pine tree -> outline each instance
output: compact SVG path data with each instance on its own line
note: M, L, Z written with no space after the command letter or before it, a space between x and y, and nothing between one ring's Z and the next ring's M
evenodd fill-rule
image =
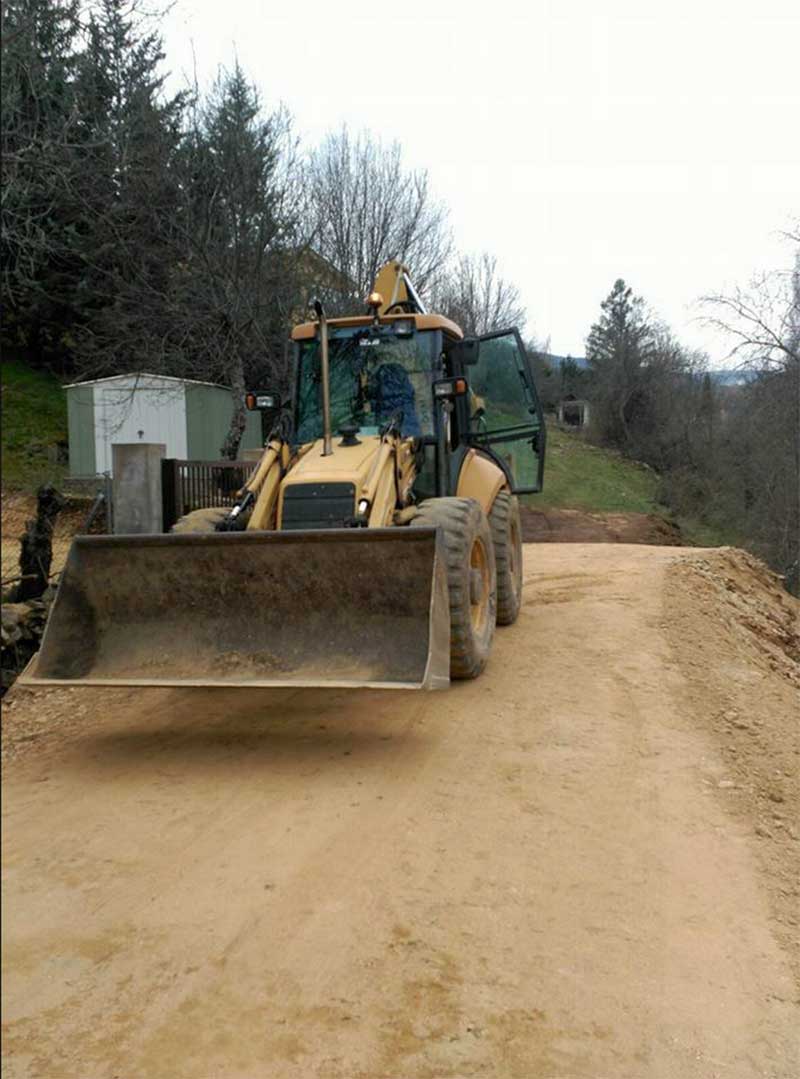
M588 334L586 350L592 388L593 422L604 441L623 449L629 448L631 441L631 424L636 414L637 404L641 404L644 370L655 350L654 330L648 318L643 299L634 295L623 279L618 279L610 293L601 305L602 313Z
M161 41L121 0L100 0L89 22L87 47L81 59L77 90L81 121L80 172L82 269L78 293L79 322L76 331L76 351L81 371L95 375L116 373L120 368L154 370L169 368L169 358L162 345L169 316L165 305L177 257L174 226L179 194L177 164L185 96L164 97Z
M236 456L245 425L244 397L246 385L261 383L280 389L285 382L284 339L289 318L299 305L298 265L294 254L296 218L292 180L285 167L292 150L291 121L283 110L264 116L258 91L250 84L237 62L230 72L222 71L207 99L197 105L182 151L183 201L179 221L187 246L187 262L174 281L175 308L191 313L191 324L185 323L180 346L185 364L196 376L220 380L232 387L237 404L222 452L227 458Z
M69 327L75 263L75 207L72 193L75 176L74 142L77 112L74 97L74 85L80 54L79 0L4 0L2 7L2 62L0 92L0 124L2 131L2 236L0 255L4 309L3 343L21 346L29 358L40 363L57 359L64 352L64 339Z
M75 369L80 374L112 374L124 368L163 367L167 361L163 347L167 284L177 262L174 232L178 178L174 163L179 143L184 99L164 97L161 44L135 3L101 0L91 6L87 25L80 24L85 6L78 0L4 0L2 91L3 185L2 287L5 305L4 338L24 346L26 357Z

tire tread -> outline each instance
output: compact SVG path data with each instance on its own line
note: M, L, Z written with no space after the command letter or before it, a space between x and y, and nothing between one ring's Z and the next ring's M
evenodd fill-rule
M476 641L471 620L468 578L465 578L465 566L468 562L473 542L479 532L483 531L494 579L494 555L491 531L479 503L472 499L452 497L428 499L420 504L418 516L411 522L411 527L437 527L441 530L448 582L451 628L451 677L458 679L472 679L483 671L490 650L495 619L494 615L495 593L490 596L490 617L491 629L485 642Z
M497 495L489 515L489 521L494 546L497 574L497 622L500 626L513 624L517 619L521 604L521 585L517 588L512 578L510 552L512 521L516 515L518 543L521 535L520 528L518 499L506 490L501 490ZM521 547L518 555L521 560Z

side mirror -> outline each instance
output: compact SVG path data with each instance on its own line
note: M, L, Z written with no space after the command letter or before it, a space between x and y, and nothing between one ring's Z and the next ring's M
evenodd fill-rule
M245 396L245 403L248 410L260 413L260 419L262 439L265 445L281 413L282 399L279 393L264 391L250 391Z
M480 340L477 338L466 338L451 343L446 346L446 352L449 359L456 365L471 366L478 364L479 358Z
M281 399L279 394L267 392L248 392L245 397L245 403L248 410L253 411L265 411L276 410L281 407Z

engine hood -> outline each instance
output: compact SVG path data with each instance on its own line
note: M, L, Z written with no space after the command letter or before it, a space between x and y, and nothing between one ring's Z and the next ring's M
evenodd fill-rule
M376 435L368 436L358 435L358 446L342 446L334 441L332 454L323 457L323 443L321 439L314 442L291 469L284 481L284 487L300 483L338 483L347 482L354 483L359 490L368 476L380 444L380 437Z

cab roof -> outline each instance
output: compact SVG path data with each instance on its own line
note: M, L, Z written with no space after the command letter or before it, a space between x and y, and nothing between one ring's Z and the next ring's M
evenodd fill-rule
M388 325L397 321L414 321L416 330L433 330L440 329L452 337L462 339L464 334L455 323L443 316L435 314L419 314L401 313L396 315L381 316L379 321L381 325ZM374 322L372 315L363 315L328 319L329 328L369 326ZM299 324L293 328L291 338L296 341L312 339L316 337L319 323L316 321Z

